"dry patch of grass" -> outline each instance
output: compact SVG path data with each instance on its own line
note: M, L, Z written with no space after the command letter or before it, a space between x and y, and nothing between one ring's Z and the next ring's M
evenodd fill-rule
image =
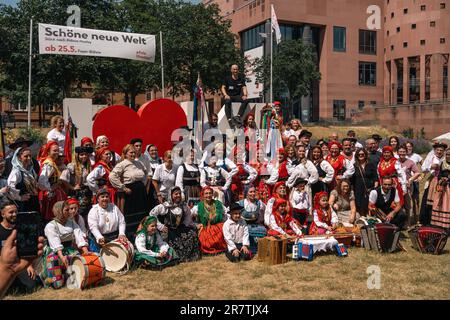
M438 256L421 254L410 247L409 239L402 240L409 251L390 254L380 254L360 248L350 248L348 257L340 258L332 254L316 256L313 261L290 262L281 265L269 266L255 260L234 264L230 263L224 255L205 257L200 261L182 264L159 271L154 271L139 269L122 276L109 273L107 283L100 287L84 290L54 289L41 289L31 294L23 296L9 296L5 299L68 299L72 300L85 299L116 300L133 299L231 299L235 300L244 299L359 299L450 299L450 246L447 245L445 254ZM365 270L372 265L380 266L381 272L381 289L367 289L368 275Z

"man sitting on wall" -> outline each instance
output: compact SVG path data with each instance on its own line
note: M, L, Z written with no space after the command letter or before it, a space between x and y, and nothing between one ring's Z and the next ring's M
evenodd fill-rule
M246 110L248 104L247 97L247 88L245 82L245 78L239 76L239 67L236 65L231 65L231 76L226 77L224 83L222 84L221 91L225 99L225 112L226 116L231 128L242 127L243 123L242 119ZM241 102L241 105L239 109L237 117L233 117L232 106L232 102Z

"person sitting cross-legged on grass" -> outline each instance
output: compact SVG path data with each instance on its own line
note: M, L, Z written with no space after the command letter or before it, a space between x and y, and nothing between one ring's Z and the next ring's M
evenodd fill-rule
M233 203L230 207L230 218L224 223L223 228L223 233L225 241L226 241L228 250L226 251L226 255L228 259L232 262L238 262L242 260L250 260L252 257L251 251L249 249L250 244L249 235L249 230L247 225L245 221L241 216L243 208L239 203Z
M175 251L165 242L163 240L157 228L157 218L154 216L147 216L142 224L142 229L138 232L135 240L135 244L137 251L135 258L136 263L142 267L159 268L161 269L174 264L178 261L178 257Z

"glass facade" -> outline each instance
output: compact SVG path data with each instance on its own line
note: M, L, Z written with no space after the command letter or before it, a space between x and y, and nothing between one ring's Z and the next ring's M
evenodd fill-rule
M245 51L261 46L263 43L264 38L259 34L261 33L265 33L265 24L261 24L257 26L247 30L241 33L241 47L243 51Z

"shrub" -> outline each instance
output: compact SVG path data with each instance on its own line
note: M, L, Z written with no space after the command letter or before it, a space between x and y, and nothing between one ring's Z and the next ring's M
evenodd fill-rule
M46 139L46 138L43 134L40 129L36 129L29 127L19 128L19 132L18 136L20 136L26 139L27 140L33 141L34 144L41 145L45 143Z

